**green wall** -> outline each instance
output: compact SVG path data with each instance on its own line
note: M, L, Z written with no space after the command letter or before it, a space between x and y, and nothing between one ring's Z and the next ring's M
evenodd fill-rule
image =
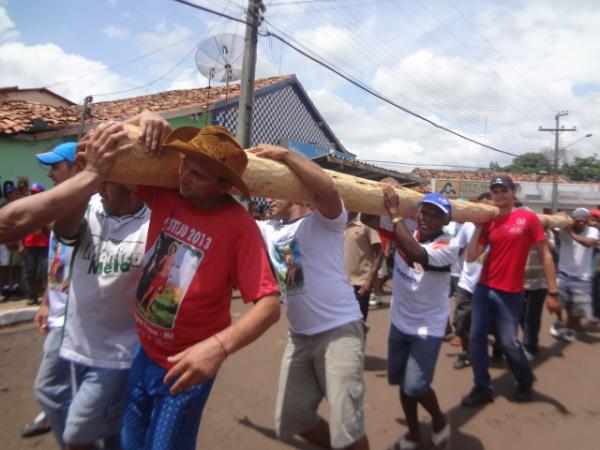
M54 184L47 176L48 169L39 163L35 157L36 154L48 151L60 143L71 140L75 140L76 136L71 136L58 139L54 138L45 140L35 141L23 141L7 138L0 138L0 184L9 179L16 183L18 177L23 176L28 177L30 182L41 182L47 189Z
M31 182L41 182L47 189L54 184L47 176L48 169L39 163L35 157L36 154L51 150L55 146L63 142L70 141L75 141L77 137L74 135L36 141L23 141L4 137L0 137L0 185L7 180L11 180L16 183L18 177L23 176L28 177ZM192 126L201 127L205 125L205 121L204 114L199 114L196 120L192 119L188 116L171 119L168 120L174 128L185 126ZM210 124L212 118L210 112L206 123ZM3 199L0 199L1 204Z

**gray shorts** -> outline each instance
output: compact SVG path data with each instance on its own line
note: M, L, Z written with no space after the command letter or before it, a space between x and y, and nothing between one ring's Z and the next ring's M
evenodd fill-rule
M469 337L471 322L471 302L472 294L459 286L457 286L455 293L455 300L456 304L453 324L456 335L462 338L467 338Z
M362 321L355 321L312 336L299 335L290 332L282 361L276 407L275 428L279 438L286 440L313 427L318 421L317 409L322 399L327 397L330 407L330 418L329 423L332 448L345 448L364 437L363 402L365 387L363 380L364 350L364 330Z
M592 281L581 280L559 271L558 278L558 283L559 293L563 306L570 317L577 318L582 318L591 317L592 291Z

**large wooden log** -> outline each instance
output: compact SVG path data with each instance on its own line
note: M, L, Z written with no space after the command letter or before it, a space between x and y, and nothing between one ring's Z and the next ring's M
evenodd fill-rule
M144 153L143 148L136 144L132 151L120 154L108 178L108 180L139 185L149 185L173 188L178 187L178 171L182 156L176 152L165 152L160 155L151 157ZM257 196L310 202L313 198L310 191L284 163L258 157L248 152L248 165L242 177L252 195ZM383 202L382 183L333 171L325 170L332 177L348 210L378 215L386 215ZM464 222L485 223L498 215L498 209L492 206L462 201L452 201L453 221ZM401 214L407 217L415 217L422 194L408 188L396 188L400 198ZM564 227L568 220L562 216L540 216L544 222L551 226ZM124 124L131 141L136 142L139 135L139 128L128 124ZM83 152L83 145L79 145L79 150Z

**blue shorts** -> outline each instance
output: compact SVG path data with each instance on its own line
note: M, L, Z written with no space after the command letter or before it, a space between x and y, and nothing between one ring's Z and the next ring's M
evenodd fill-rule
M419 396L427 392L432 381L439 352L443 338L441 337L409 335L402 332L393 325L391 325L388 341L388 382L392 385L399 385L404 393L410 396Z
M127 393L127 398L121 433L121 445L124 450L195 450L197 437L202 412L208 398L214 379L196 385L183 392L173 395L168 390L173 383L165 384L163 379L167 371L152 361L142 349L138 346L131 369Z

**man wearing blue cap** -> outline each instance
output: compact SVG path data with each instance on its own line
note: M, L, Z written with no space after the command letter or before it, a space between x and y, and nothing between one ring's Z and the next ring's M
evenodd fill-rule
M52 231L49 239L47 286L34 321L38 330L46 335L43 355L34 385L36 397L45 413L26 425L22 431L22 437L32 437L48 431L54 422L54 431L60 441L62 434L62 410L68 406L61 403L60 398L63 392L70 389L68 380L70 376L69 363L58 356L64 319L68 282L68 270L71 252L71 247L66 246L58 241ZM67 142L56 146L53 150L36 155L36 159L43 164L49 166L48 177L52 179L55 185L59 184L75 175L78 171L75 165L76 149L76 142ZM39 183L33 183L31 187L32 193Z
M412 449L419 447L421 439L417 410L419 403L432 417L432 429L431 442L435 448L447 448L450 436L450 426L447 418L440 409L436 394L431 386L439 352L444 335L449 314L448 289L450 282L451 266L458 258L458 248L451 236L442 230L449 222L452 210L450 201L439 193L430 193L424 196L420 202L417 219L417 229L412 233L399 213L399 198L392 186L384 186L384 203L391 220L382 217L381 226L397 244L394 267L391 312L391 324L388 342L388 380L390 385L400 385L400 399L409 431L398 443L397 448Z

